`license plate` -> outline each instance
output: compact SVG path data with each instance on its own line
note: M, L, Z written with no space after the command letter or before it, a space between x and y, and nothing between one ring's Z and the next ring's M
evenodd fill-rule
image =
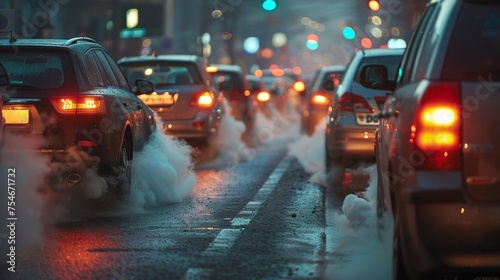
M25 110L19 109L21 110L2 110L2 113L5 120L5 124L29 124L29 110Z
M376 125L379 123L378 114L370 114L360 113L356 113L356 115L357 123L361 125Z
M146 105L153 106L165 106L172 105L174 102L173 96L169 94L164 94L160 95L140 95L139 97Z

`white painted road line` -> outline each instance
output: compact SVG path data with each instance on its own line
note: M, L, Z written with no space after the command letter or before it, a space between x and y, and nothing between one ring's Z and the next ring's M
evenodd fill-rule
M274 190L291 163L293 158L289 156L285 156L271 174L253 198L231 221L231 226L240 228L221 229L221 231L213 241L202 254L203 257L217 257L224 256L228 253L243 230L243 227L247 226L255 216L269 196ZM189 268L185 275L184 279L188 280L209 279L213 272L210 270L198 268Z

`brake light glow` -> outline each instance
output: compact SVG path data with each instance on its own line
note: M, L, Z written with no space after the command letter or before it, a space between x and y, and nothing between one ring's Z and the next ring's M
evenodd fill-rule
M311 102L316 105L328 105L329 103L329 96L326 94L318 92L316 92L312 95L311 100Z
M210 66L206 67L206 72L210 73L214 73L218 72L218 67L214 66Z
M101 114L105 113L104 96L80 96L78 97L51 97L50 100L52 104L60 114Z
M294 83L294 88L297 92L301 92L305 90L305 86L304 82L300 81L298 81Z
M430 84L425 91L416 112L410 134L410 141L417 150L424 152L425 158L424 163L416 168L425 169L430 169L449 170L461 168L461 139L460 92L458 84L453 83Z
M341 111L345 111L354 112L355 110L359 112L363 111L368 113L372 113L374 111L373 110L365 98L357 94L349 92L345 92L347 93L342 94L337 104L337 109Z
M269 101L271 97L269 93L267 92L259 92L257 96L257 100L261 102L265 102Z
M202 108L207 108L211 107L214 101L214 99L213 95L209 92L204 92L197 94L193 95L189 104L191 106L198 106Z

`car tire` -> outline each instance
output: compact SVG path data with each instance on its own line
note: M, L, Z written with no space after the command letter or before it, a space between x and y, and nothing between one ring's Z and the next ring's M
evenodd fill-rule
M410 279L407 274L402 255L401 248L401 242L399 234L399 227L398 218L396 217L394 221L394 225L393 246L393 270L392 268L393 276L393 280L403 280Z
M118 184L116 190L117 190L118 198L125 200L130 198L132 178L132 165L133 151L129 142L124 138L120 154L118 169Z
M327 141L326 137L325 140L325 173L328 174L330 172L332 165L331 159L329 155Z
M376 215L376 223L377 235L379 240L382 241L384 240L384 233L386 226L385 220L384 218L384 214L386 211L384 204L384 203L381 192L382 185L381 184L381 179L377 177L377 194Z
M384 232L386 226L384 218L384 214L386 213L386 210L382 193L383 188L382 183L382 179L380 171L378 165L377 166L377 198L376 211L377 225L376 223L377 229L377 234L380 241L383 241ZM375 152L376 156L377 154L377 149Z

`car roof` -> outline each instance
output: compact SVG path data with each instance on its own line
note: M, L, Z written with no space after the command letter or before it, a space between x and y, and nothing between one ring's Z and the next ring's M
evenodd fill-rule
M201 57L196 55L174 54L170 54L166 55L152 55L134 56L124 57L118 60L118 63L133 62L155 61L159 61L182 62L192 62L197 63L201 61Z
M328 66L325 66L321 68L321 71L326 72L333 72L340 71L338 72L345 71L346 67L343 65L332 65Z
M375 57L391 55L402 55L405 49L403 48L375 48L377 49L372 49L360 50L360 52L362 52L364 57Z
M242 68L238 65L219 64L218 64L210 64L210 66L214 66L218 68L218 70L227 71L235 71L242 72Z
M62 47L66 48L82 44L83 43L91 44L94 46L98 46L103 47L97 43L94 39L87 37L77 37L69 39L22 39L24 38L12 40L7 38L0 39L0 45L5 46L14 46L16 47L25 46L40 47L38 46Z

